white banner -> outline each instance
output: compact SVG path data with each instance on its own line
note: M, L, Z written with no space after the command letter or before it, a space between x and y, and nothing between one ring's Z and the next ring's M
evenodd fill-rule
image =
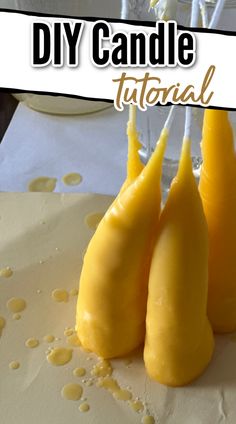
M175 103L236 109L236 34L200 30L191 32L188 28L181 28L175 37L173 25L171 34L167 34L168 28L158 28L147 23L132 23L103 21L100 30L98 25L101 21L94 19L75 19L33 15L8 11L0 13L0 88L5 89L77 96L79 97L114 101L117 109L121 111L125 103L133 102L143 109L152 104L164 104ZM145 33L145 56L143 54L144 43L139 54L138 45L130 42L130 33L137 34ZM153 51L156 45L156 60L159 56L160 65L150 64L150 54L155 59ZM121 56L127 60L127 64L110 64L113 58L118 63ZM193 52L191 65L183 64L191 50ZM185 34L192 34L192 50L190 40L184 38ZM135 65L134 61L145 60L147 64ZM99 65L94 58L104 62L107 55L107 62ZM154 33L158 34L151 45L151 37ZM70 44L68 40L72 42L73 49L69 48ZM174 51L170 49L171 42L174 46ZM182 55L182 61L178 58Z

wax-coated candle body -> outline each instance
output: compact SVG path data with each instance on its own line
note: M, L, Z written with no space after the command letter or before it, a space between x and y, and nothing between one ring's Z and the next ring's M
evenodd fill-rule
M192 171L192 164L190 154L190 140L184 140L178 172L176 177L172 183L166 204L161 214L155 246L152 259L149 280L146 325L146 335L144 353L145 366L150 377L163 384L173 386L181 386L190 382L201 374L211 359L214 344L212 332L206 313L207 305L207 295L208 273L207 268L208 250L207 227L199 194Z
M155 150L148 164L143 170L140 175L124 188L124 186L100 223L88 247L84 260L80 281L80 287L77 308L77 326L78 336L83 347L105 358L116 357L126 354L134 349L144 341L148 277L154 238L158 223L161 199L160 183L162 159L164 154L167 136L168 132L164 131Z
M202 143L201 143L203 159L199 188L208 225L209 239L209 280L208 313L214 331L222 333L236 330L236 213L236 162L232 129L229 121L227 112L218 110L205 110Z

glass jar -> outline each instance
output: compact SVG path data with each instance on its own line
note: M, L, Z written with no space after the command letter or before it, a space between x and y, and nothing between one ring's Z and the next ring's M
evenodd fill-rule
M180 152L184 129L185 113L185 107L178 106L173 124L170 133L169 141L167 147L163 167L163 184L164 194L167 193L171 180L176 174L178 166L178 160ZM145 162L149 159L149 154L153 149L165 121L168 115L169 107L164 106L158 107L149 108L146 113L145 111L148 130L141 135L144 146L141 151L142 158ZM200 145L204 110L200 108L193 108L192 131L192 151L193 167L196 178L198 178L201 164L201 156ZM151 9L149 12L150 0L124 0L126 4L126 19L151 20L157 20L158 16L157 9ZM226 0L217 28L223 30L236 31L236 0ZM176 16L172 16L172 19L176 19L179 24L185 26L190 27L190 22L191 8L192 0L177 0ZM206 0L209 22L213 12L216 0ZM233 111L230 116L234 131L236 128L236 115ZM202 26L201 16L199 13L199 26Z
M27 11L66 15L79 17L80 16L90 16L103 17L120 18L121 14L121 4L120 0L100 0L98 1L92 0L23 0L0 0L0 9L4 8ZM85 100L65 97L61 96L52 96L29 93L14 94L14 96L29 107L36 110L48 113L57 114L82 114L89 113L106 108L111 106L111 104L106 102Z

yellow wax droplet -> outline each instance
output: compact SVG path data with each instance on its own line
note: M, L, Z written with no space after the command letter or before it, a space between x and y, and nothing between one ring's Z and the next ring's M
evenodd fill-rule
M9 311L13 313L17 313L21 312L26 308L26 304L25 300L21 298L17 298L13 297L14 298L10 298L7 302L7 307Z
M90 229L95 230L97 229L99 223L103 217L104 215L104 213L97 212L99 213L94 213L90 214L85 217L85 223Z
M36 348L39 344L39 340L38 340L34 338L30 338L26 340L25 345L26 347L31 348Z
M100 377L110 376L112 374L113 370L111 365L109 361L103 359L94 365L91 371L91 375L93 376Z
M71 400L76 401L80 399L82 395L83 391L82 387L78 384L74 383L68 383L70 384L66 384L62 389L61 394L63 398L67 400Z
M9 278L13 275L13 272L11 268L9 267L4 268L0 269L0 277Z
M62 180L65 185L73 186L78 185L80 184L82 180L82 176L78 173L69 173L64 176L63 176Z
M13 361L9 363L9 368L13 370L15 370L19 368L20 367L20 363L17 361Z
M52 178L43 176L42 177L38 177L30 181L30 182L28 185L28 191L33 192L53 192L56 186L57 179L56 178Z
M130 400L129 405L134 411L138 413L139 412L143 411L144 407L143 403L142 402L138 400L133 400L135 401L131 401Z
M52 343L55 339L55 336L51 335L45 335L43 339L44 341L44 342L48 343Z
M78 294L78 289L74 288L69 291L70 296L77 296Z
M68 292L64 289L55 289L54 291L53 289L52 295L52 299L57 302L61 303L62 302L68 302L69 296Z
M75 368L73 371L73 375L77 377L81 377L85 375L86 373L86 369L81 367L82 368Z
M113 393L113 397L118 400L121 400L126 401L132 399L132 393L129 391L125 389L120 389L118 390Z
M103 388L110 391L112 393L116 392L120 390L120 386L119 385L115 379L110 377L106 377L104 378L100 378L96 385L100 388Z
M4 317L0 316L0 332L1 334L1 330L5 327L6 323L6 321Z
M61 366L67 364L72 358L73 349L61 348L57 347L59 348L55 348L47 355L47 359L50 364L56 366Z
M84 402L79 406L79 411L81 412L85 412L89 411L90 407L88 403Z
M73 334L67 337L67 343L71 346L76 347L81 346L81 343L79 339L77 334L75 333L73 333Z
M153 416L149 415L146 415L142 417L142 424L155 424L155 420Z
M16 314L13 314L12 318L15 320L20 320L21 319L21 315L18 313L14 313Z
M64 335L66 336L70 336L74 334L75 330L72 328L66 328L64 331Z
M90 379L85 382L86 386L90 387L91 386L94 384L94 380Z

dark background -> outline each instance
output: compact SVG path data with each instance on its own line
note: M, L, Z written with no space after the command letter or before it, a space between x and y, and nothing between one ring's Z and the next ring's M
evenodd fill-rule
M0 92L0 143L10 122L18 103L19 102L8 93L6 93Z

